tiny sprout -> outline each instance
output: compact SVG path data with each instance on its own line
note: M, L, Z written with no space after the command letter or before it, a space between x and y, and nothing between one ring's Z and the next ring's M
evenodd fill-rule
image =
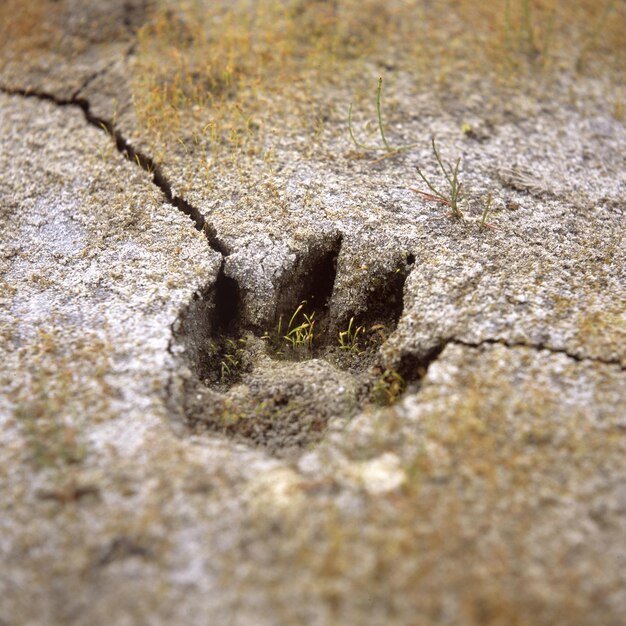
M402 376L394 369L386 369L376 381L372 389L371 396L371 400L375 403L384 406L390 406L396 402L406 389L406 382Z
M382 88L383 78L379 76L376 101L378 128L382 142L382 146L367 145L359 142L355 136L352 124L352 104L349 105L348 116L348 129L351 140L357 148L368 151L382 151L386 152L385 156L393 156L409 150L417 144L408 144L395 147L389 144L385 132L382 117L382 107L381 103L382 97Z
M354 317L351 317L348 327L345 331L339 332L339 344L342 351L358 354L362 354L362 352L359 348L359 335L362 335L365 331L364 325L354 328Z
M494 228L492 225L487 223L487 219L489 215L493 212L493 198L490 193L485 199L483 212L481 217L480 226L482 228Z
M431 141L433 152L439 167L447 182L448 188L447 194L441 193L423 173L420 168L416 166L417 172L432 193L425 192L416 188L410 188L413 192L422 196L428 200L435 201L450 207L452 217L458 219L462 219L463 215L459 206L459 202L462 196L462 184L459 180L458 175L460 164L460 156L457 160L454 169L449 163L444 164L437 150L434 136Z

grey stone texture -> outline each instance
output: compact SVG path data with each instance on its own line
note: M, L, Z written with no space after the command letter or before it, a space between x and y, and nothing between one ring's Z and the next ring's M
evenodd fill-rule
M32 19L49 24L48 38L34 44L23 34L0 50L0 624L232 624L238 626L484 624L622 625L626 609L626 203L626 127L612 103L626 100L625 86L612 75L561 74L529 77L516 87L469 76L446 92L423 90L410 69L389 70L384 102L388 137L417 144L396 154L362 152L351 143L346 126L347 104L365 84L369 95L354 102L354 132L378 140L368 129L380 65L365 60L362 75L339 81L324 93L326 118L318 133L306 135L287 107L269 153L243 150L231 161L196 133L212 116L209 107L183 117L175 143L160 142L143 123L137 106L138 28L154 19L155 2L84 3L61 0L50 15L34 12ZM442 185L429 140L433 134L446 161L461 157L464 220L453 219L445 207L424 197L415 166ZM297 327L313 330L313 343L293 345ZM485 227L481 215L488 202L493 209Z

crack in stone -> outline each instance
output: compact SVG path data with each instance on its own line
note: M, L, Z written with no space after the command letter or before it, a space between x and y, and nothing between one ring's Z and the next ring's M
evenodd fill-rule
M170 183L166 178L158 164L148 155L134 148L112 122L94 114L87 99L78 96L94 79L108 71L105 69L92 73L73 94L70 98L63 99L50 93L27 89L11 88L0 84L0 92L10 96L17 96L51 102L60 107L78 107L83 113L86 121L91 125L103 130L114 140L117 150L129 161L133 162L151 175L152 181L160 190L168 203L189 217L194 223L196 229L203 232L207 238L210 248L221 255L221 266L217 276L222 276L224 272L224 261L231 251L224 242L219 239L215 227L207 221L199 209L182 197L174 194ZM451 337L443 340L436 346L425 354L420 356L409 353L401 353L398 367L398 371L407 378L410 372L419 374L412 379L419 381L425 377L432 363L438 360L447 346L451 344L477 349L487 345L499 345L509 348L521 347L537 351L545 350L553 354L561 354L577 362L589 362L618 367L622 371L626 370L619 359L605 359L598 357L586 357L546 345L507 341L503 339L486 339L476 342ZM168 353L174 357L173 343L176 332L173 325L170 339L167 346ZM171 400L174 395L172 387L174 378L169 377L165 395ZM133 54L132 45L127 54Z
M453 344L478 349L485 345L500 345L509 348L521 347L537 351L546 351L552 354L561 354L577 362L583 363L588 362L598 363L604 365L614 365L618 367L623 371L626 371L626 366L623 365L619 359L604 359L600 357L595 357L583 356L569 352L565 349L561 348L556 348L543 344L534 344L521 341L519 342L512 342L501 339L485 339L478 342L472 342L456 338L449 338L443 342L434 359L430 359L429 364L438 357L448 344Z
M123 24L130 36L134 38L138 29L140 24L135 25L133 19L134 15L138 13L140 14L146 12L149 6L149 0L139 3L125 2L123 6Z
M108 68L104 68L90 74L82 83L73 93L69 100L72 101L77 101L80 93L86 89L88 85L92 83L96 78L105 74L108 70Z
M85 80L83 86L67 99L60 98L50 93L20 88L11 88L0 84L0 92L10 96L16 96L50 102L60 107L77 107L82 111L87 122L91 125L105 131L114 141L117 149L127 160L134 163L150 174L153 182L160 190L169 204L173 206L186 215L193 221L196 229L204 233L212 250L223 256L229 255L229 248L218 238L216 228L207 222L200 210L182 197L174 194L170 183L163 173L160 166L149 156L139 150L135 149L111 121L100 117L93 113L88 100L77 96L98 73L96 73Z
M579 363L596 363L609 366L616 366L622 371L626 371L626 366L622 365L619 359L604 359L597 357L586 357L571 353L564 349L560 349L541 344L535 344L523 342L512 342L501 339L486 339L476 342L451 337L443 340L424 354L419 355L411 352L402 352L393 368L408 382L419 384L426 376L431 365L438 360L448 345L456 345L474 349L479 349L486 345L498 345L508 348L524 348L535 351L546 351L552 354L561 354Z
M75 101L79 99L79 95L96 79L106 74L110 69L109 67L105 67L94 72L87 77L82 83L80 87L75 90L70 98L71 101ZM126 59L132 56L136 50L137 44L134 40L128 47L124 55Z

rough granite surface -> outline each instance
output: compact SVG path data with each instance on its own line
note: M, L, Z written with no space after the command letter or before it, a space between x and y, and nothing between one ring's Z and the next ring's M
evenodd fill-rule
M604 95L626 100L626 89L608 76L556 76L547 93L540 81L493 95L487 78L460 84L448 99L419 87L409 69L397 69L390 82L388 134L415 147L379 160L357 152L345 129L346 104L363 85L340 82L325 94L325 126L312 138L286 113L269 162L262 153L243 151L232 165L195 134L210 114L201 109L180 125L178 142L158 147L138 117L133 92L138 64L137 30L155 9L149 1L85 3L60 0L49 28L63 35L35 52L21 51L18 37L0 52L0 625L98 624L232 624L236 626L490 624L619 626L626 611L626 125ZM462 222L410 188L420 186L416 166L437 177L429 136L434 135L444 155L461 156L466 199ZM314 313L316 343L292 348L284 338L291 315L304 300ZM338 339L352 317L363 330L353 350L340 350ZM373 100L356 98L354 128L365 136ZM480 225L485 202L493 205L488 228ZM375 78L381 67L364 65Z

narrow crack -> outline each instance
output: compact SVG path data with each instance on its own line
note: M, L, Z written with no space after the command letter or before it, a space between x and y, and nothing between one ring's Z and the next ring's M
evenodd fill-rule
M92 113L89 100L77 96L90 82L107 70L101 70L90 75L83 84L70 98L64 99L49 93L29 89L11 88L0 84L0 92L10 96L17 96L51 102L60 107L76 107L81 109L88 123L104 131L114 140L117 150L129 161L133 162L151 175L152 181L161 191L168 203L189 217L194 223L196 229L204 233L212 250L220 254L224 258L230 254L230 249L218 236L215 227L207 222L200 210L182 197L174 194L170 183L162 172L161 168L152 158L141 151L134 148L113 123ZM444 340L426 355L418 360L422 379L431 364L437 360L448 345L453 344L478 349L485 345L501 345L508 348L521 347L538 351L545 350L554 354L562 354L577 362L593 362L605 365L615 365L625 372L626 368L619 359L605 359L598 357L586 357L571 353L564 349L555 348L542 344L534 344L522 342L511 342L501 339L485 339L478 342L472 342L452 337ZM416 360L411 355L405 354L400 359L409 361Z
M105 131L114 141L117 149L127 160L134 163L150 174L153 182L163 194L168 203L189 217L193 222L196 229L204 233L212 250L223 256L228 256L229 248L219 239L215 227L208 223L200 210L185 199L173 193L171 184L164 175L160 166L149 156L139 150L135 149L111 121L95 115L92 111L88 100L77 96L85 87L88 83L96 77L97 73L88 78L80 89L67 99L60 98L50 93L18 88L11 88L0 84L0 92L10 96L17 96L51 102L60 107L77 107L82 111L87 122L91 125Z
M446 346L450 344L463 346L478 349L485 345L500 345L509 348L521 347L537 351L546 351L552 354L561 354L577 362L583 363L588 362L598 363L604 365L615 365L625 372L626 368L619 359L605 359L598 357L587 357L571 353L564 349L551 347L543 344L535 344L523 342L510 342L503 339L485 339L478 342L472 342L456 338L448 338L440 344L441 348L437 350L435 358L430 360L429 364L439 356Z
M70 101L75 101L79 99L79 95L96 79L110 71L110 67L107 66L96 71L90 74L74 92L70 98ZM124 55L126 59L133 55L136 49L137 43L134 41L129 44Z
M523 342L512 342L501 339L486 339L476 342L469 341L453 337L443 339L423 355L409 351L402 351L394 365L394 369L408 382L419 383L425 378L431 365L439 359L446 348L450 345L456 345L474 349L479 349L487 345L498 345L508 348L524 348L538 352L546 351L552 354L560 354L580 363L596 363L609 366L616 366L622 371L626 371L626 368L619 359L605 359L597 357L586 357L571 353L564 349L560 349L541 344L535 344Z
M439 359L446 348L450 345L456 345L474 349L479 349L487 345L498 345L508 348L524 348L535 351L546 351L552 354L560 354L580 363L596 363L609 366L616 366L622 371L626 371L626 367L617 359L604 359L596 357L586 357L571 353L564 349L559 349L541 344L534 344L522 342L511 342L501 339L486 339L476 342L469 341L453 337L444 339L424 354L420 355L410 352L402 352L394 368L407 383L415 383L419 385L428 374L430 366Z
M85 90L95 79L101 76L107 72L109 68L104 68L90 74L82 83L73 93L69 100L71 102L76 102L79 98L79 94Z

